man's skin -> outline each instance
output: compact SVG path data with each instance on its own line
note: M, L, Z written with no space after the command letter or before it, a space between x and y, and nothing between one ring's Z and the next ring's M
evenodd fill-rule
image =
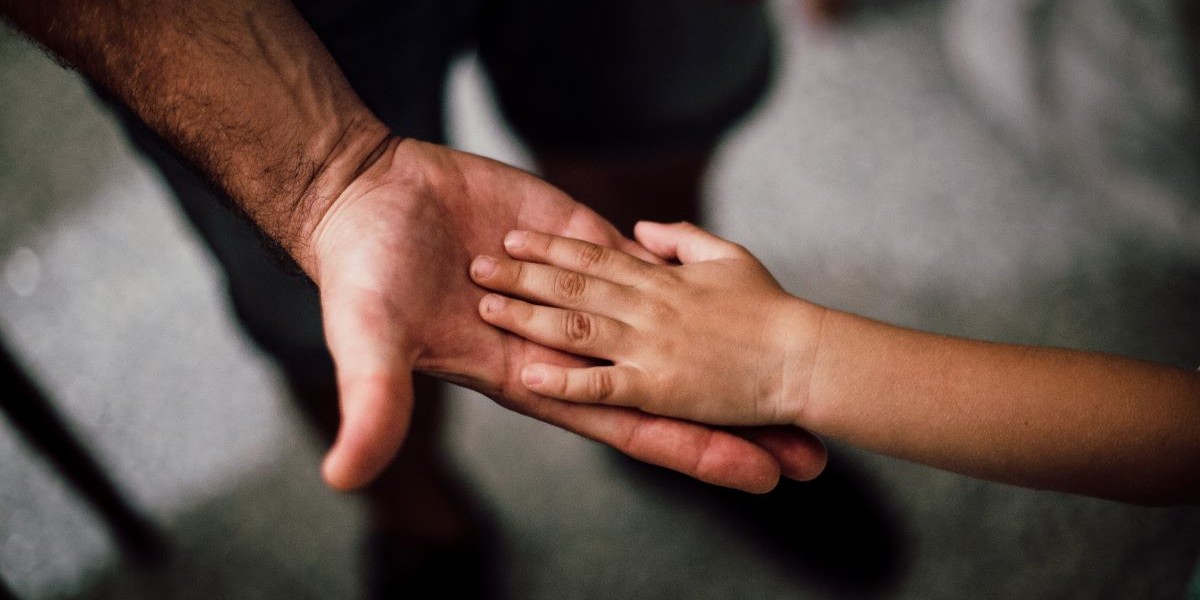
M519 367L529 361L582 365L580 359L541 347L486 325L474 310L483 292L468 280L467 265L474 255L500 252L503 233L518 227L571 236L651 257L597 214L541 180L499 163L427 143L396 138L363 106L317 38L290 4L281 0L180 2L79 0L41 2L0 0L0 10L17 26L120 99L220 188L273 240L289 253L320 288L326 335L335 361L343 420L322 472L332 487L349 490L369 482L390 461L404 439L412 409L411 371L418 368L482 391L508 407L610 445L630 455L713 483L756 492L771 490L780 475L810 479L824 467L824 451L817 439L797 428L735 433L622 408L573 405L534 395L518 383Z

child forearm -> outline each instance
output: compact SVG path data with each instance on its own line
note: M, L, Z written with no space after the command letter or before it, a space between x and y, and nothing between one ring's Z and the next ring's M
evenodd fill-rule
M881 453L995 481L1154 504L1200 500L1200 373L1102 354L971 341L910 330L823 308L786 294L748 251L690 225L641 223L636 231L639 241L663 259L679 259L681 266L655 266L574 240L543 236L499 261L493 275L475 280L489 289L535 301L509 299L481 315L491 324L558 348L610 361L612 366L570 369L528 365L522 381L540 394L574 402L622 405L652 413L723 425L793 425Z
M958 339L900 328L830 310L824 321L808 397L799 425L866 449L986 479L1149 504L1192 502L1200 499L1200 375L1181 369L1091 352L1019 346Z

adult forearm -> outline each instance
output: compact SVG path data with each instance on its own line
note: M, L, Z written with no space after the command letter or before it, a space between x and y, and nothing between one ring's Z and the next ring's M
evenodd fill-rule
M7 18L65 62L113 93L226 193L268 233L309 270L307 239L327 204L349 183L387 137L386 128L363 106L324 47L292 5L284 0L205 0L182 2L147 0L0 0L0 8Z
M894 327L841 312L827 315L803 424L816 431L875 451L987 479L1036 488L1046 488L1144 503L1194 502L1200 499L1200 376L1190 371L1097 353L997 344L952 338Z

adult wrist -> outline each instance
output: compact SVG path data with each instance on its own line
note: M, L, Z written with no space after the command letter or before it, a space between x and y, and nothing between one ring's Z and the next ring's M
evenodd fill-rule
M321 222L336 201L345 195L354 182L380 160L399 139L390 133L385 125L370 114L347 120L345 125L332 130L313 142L312 153L320 158L309 181L290 202L283 200L285 221L275 232L268 230L309 276L316 278L316 254L313 240Z

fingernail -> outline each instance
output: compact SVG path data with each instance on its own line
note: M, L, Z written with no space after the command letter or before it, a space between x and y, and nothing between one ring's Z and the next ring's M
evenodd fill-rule
M545 373L543 368L538 366L527 366L522 372L522 380L525 385L530 386L534 386L543 382L545 378Z
M504 240L504 246L508 249L518 249L524 246L526 241L527 235L525 231L512 231L507 234Z
M473 275L477 278L486 278L491 276L495 271L497 263L495 258L488 256L479 256L474 260L471 268Z
M493 314L498 312L503 308L505 301L502 297L494 294L488 294L482 301L483 308L485 313Z

